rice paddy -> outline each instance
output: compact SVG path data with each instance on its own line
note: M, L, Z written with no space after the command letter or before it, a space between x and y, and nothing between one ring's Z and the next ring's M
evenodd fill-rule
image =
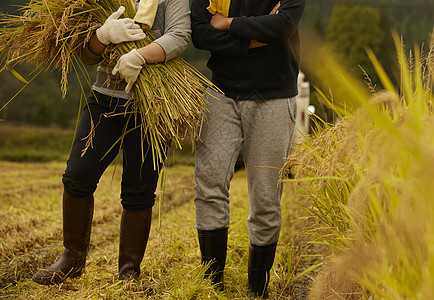
M433 299L434 287L432 263L432 234L434 226L432 212L433 147L434 143L432 114L434 62L434 39L428 51L424 52L417 48L409 54L395 35L400 78L397 88L377 62L373 53L368 51L385 89L370 96L367 90L363 91L338 69L329 77L338 80L332 84L340 87L341 97L339 104L334 104L335 111L340 114L341 120L338 124L321 129L291 156L286 167L296 178L290 181L297 183L297 191L311 203L306 206L308 225L306 231L309 243L316 246L322 258L317 266L317 273L310 290L310 299ZM333 100L325 100L332 105Z
M432 110L434 74L434 42L427 51L405 49L396 36L399 79L393 82L378 63L373 53L368 52L380 78L383 91L353 79L325 52L320 56L323 62L311 61L318 77L325 79L317 91L322 100L334 109L340 120L337 124L330 125L315 119L321 126L291 155L283 172L291 173L294 179L284 179L286 189L282 200L284 222L271 278L270 289L272 299L434 299L433 207L434 143ZM121 206L118 200L120 171L113 165L103 178L96 195L96 205L92 236L92 248L89 255L86 273L80 279L70 280L58 286L46 287L33 283L30 277L37 269L53 261L61 252L61 192L60 177L64 162L24 163L0 162L0 297L22 299L142 299L145 295L125 288L117 279L117 245ZM248 234L245 220L248 213L248 198L244 170L237 173L231 185L231 225L224 293L215 291L208 282L202 280L204 270L199 266L200 256L195 227L193 196L194 177L192 165L175 164L164 169L166 174L164 188L159 190L151 236L142 266L141 281L157 290L149 299L244 299L247 281Z
M49 287L38 285L31 280L31 275L41 267L53 262L62 252L62 239L61 198L62 193L61 176L65 166L64 162L23 163L0 161L0 270L0 298L27 299L143 299L145 295L124 288L117 279L118 240L121 208L119 197L120 168L113 165L104 175L95 196L95 214L93 222L91 241L92 247L89 254L85 274L79 279L69 280L61 285ZM151 235L142 265L142 282L156 289L156 293L148 299L243 299L246 293L248 240L246 221L248 213L248 203L245 171L237 172L231 187L231 228L229 232L229 243L227 267L225 279L227 291L217 293L208 281L203 281L203 270L200 266L200 255L195 226L193 165L176 164L165 169L164 195L158 190L158 201L154 208ZM304 258L300 259L300 248L304 245L297 238L296 233L303 227L295 212L302 211L294 199L293 189L288 185L283 198L285 220L270 283L271 295L276 299L304 299L307 282L293 277L302 272ZM296 279L299 283L296 288L293 283ZM297 293L299 298L289 298Z

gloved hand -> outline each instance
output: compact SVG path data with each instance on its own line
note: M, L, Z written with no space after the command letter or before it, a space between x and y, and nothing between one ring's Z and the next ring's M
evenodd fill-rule
M146 38L146 35L140 27L133 19L127 18L123 18L119 19L124 12L126 7L120 6L118 10L109 16L105 22L101 27L96 30L96 34L99 40L102 44L107 45L111 43L116 44L128 41L134 41Z
M128 53L125 54L120 57L112 72L113 76L119 73L120 77L126 81L127 83L125 90L127 93L130 92L142 68L146 63L146 61L143 56L138 53L135 48Z

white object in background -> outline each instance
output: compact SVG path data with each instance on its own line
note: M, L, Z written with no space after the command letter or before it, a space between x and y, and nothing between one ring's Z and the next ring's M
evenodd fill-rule
M297 144L301 143L303 136L309 134L310 120L309 116L315 112L315 107L309 104L310 100L310 83L305 81L305 75L300 71L298 79L298 87L299 93L296 98L297 106L297 111L296 124L292 142L292 149L296 148Z

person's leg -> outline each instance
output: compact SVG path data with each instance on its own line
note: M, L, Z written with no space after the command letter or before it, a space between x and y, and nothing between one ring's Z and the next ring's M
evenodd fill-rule
M201 254L201 263L205 265L210 264L208 269L205 272L205 278L211 278L213 284L217 289L224 290L224 271L226 259L227 250L228 232L228 228L220 228L222 229L206 230L198 230L198 237Z
M195 176L196 182L195 191L196 221L203 264L211 262L210 267L204 276L211 278L214 285L223 288L223 271L225 266L227 242L227 230L229 226L229 185L234 173L234 168L242 142L242 132L240 120L234 100L213 92L220 100L208 96L207 98L210 104L202 127L198 128L199 134L195 147Z
M268 290L268 286L270 278L270 271L274 262L275 252L276 252L277 242L275 243L263 246L258 246L250 243L249 247L248 268L248 292L247 294L248 298L252 298L255 299L259 297L261 298L268 299L269 295Z
M45 269L39 271L32 277L35 282L46 285L61 283L66 279L80 276L84 269L89 245L94 204L93 193L103 172L117 154L118 149L109 150L116 140L116 135L120 133L121 129L116 122L102 116L113 110L108 99L102 96L97 103L93 96L89 96L89 107L85 108L81 115L74 142L63 178L64 189L63 200L63 227L64 251L61 257L52 265ZM82 152L86 144L86 138L91 130L93 123L95 127L93 146L82 156Z
M157 184L159 175L159 171L162 167L161 163L154 168L152 152L148 143L140 128L136 128L124 136L123 143L123 169L121 199L122 199L123 210L120 231L119 260L119 280L126 280L132 279L137 284L141 273L140 266L143 259L149 236L152 218L152 207L155 201ZM129 128L135 127L134 118L131 118ZM141 288L150 292L153 290L147 287Z
M90 241L91 224L93 215L93 203L94 205L93 195L79 198L70 195L64 191L63 198L63 240L64 250L62 255L55 263L48 267L40 270L33 275L32 279L39 284L47 285L58 284L68 278L75 278L81 276L85 268L86 258Z
M290 149L290 144L295 125L296 109L295 98L291 99L276 99L260 101L242 101L241 106L242 118L244 133L244 142L243 149L248 183L250 210L249 216L247 220L250 237L249 264L249 297L267 296L267 288L269 277L269 272L273 263L276 246L279 236L281 224L281 210L280 201L282 190L279 180L279 173L285 162Z

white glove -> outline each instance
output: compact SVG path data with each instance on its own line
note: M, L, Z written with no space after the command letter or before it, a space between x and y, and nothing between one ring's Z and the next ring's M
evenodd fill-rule
M120 6L118 10L109 16L105 22L101 27L96 30L96 34L99 40L102 44L107 45L111 43L116 44L128 41L134 41L143 39L147 36L140 27L140 25L136 24L134 20L129 18L123 18L119 19L125 10L125 6Z
M146 63L146 61L143 56L138 53L136 49L134 49L129 52L125 54L120 57L112 72L113 76L119 73L120 77L126 81L127 83L125 90L128 94L130 92L142 68Z

